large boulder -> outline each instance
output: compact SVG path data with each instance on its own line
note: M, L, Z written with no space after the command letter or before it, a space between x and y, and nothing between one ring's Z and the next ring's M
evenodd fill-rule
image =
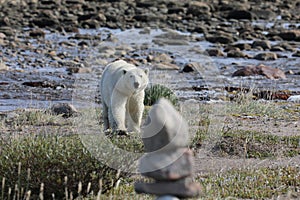
M237 76L250 76L261 75L266 77L270 79L284 79L286 78L285 74L282 70L275 68L274 68L267 66L260 64L262 65L254 66L247 66L234 72L232 76L234 77Z

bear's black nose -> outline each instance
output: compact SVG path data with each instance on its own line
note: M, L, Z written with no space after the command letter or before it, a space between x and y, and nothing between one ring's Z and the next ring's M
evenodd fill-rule
M138 82L134 82L134 86L135 88L139 88L140 84Z

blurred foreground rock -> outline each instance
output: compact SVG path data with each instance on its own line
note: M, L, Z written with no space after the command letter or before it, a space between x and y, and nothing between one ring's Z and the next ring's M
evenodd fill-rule
M154 179L154 182L150 183L137 182L135 185L135 191L138 193L144 193L153 194L158 196L171 195L167 197L171 199L172 196L180 198L184 198L195 197L200 195L202 189L200 185L192 181L193 165L193 155L192 151L188 149L189 136L187 123L179 113L175 109L170 102L164 99L160 99L150 110L143 132L143 140L146 154L141 158L139 167L142 175ZM164 197L159 197L160 199Z

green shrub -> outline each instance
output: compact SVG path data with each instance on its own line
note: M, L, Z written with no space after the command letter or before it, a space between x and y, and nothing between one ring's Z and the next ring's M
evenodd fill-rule
M161 98L165 98L169 100L173 105L176 105L178 103L178 99L177 97L172 90L162 85L158 84L155 84L150 86L145 89L145 94L144 105L150 106L154 104L157 100Z
M5 183L1 190L0 194L5 197L11 196L8 191L11 189L12 193L22 198L26 191L31 191L31 197L37 200L42 182L44 186L43 195L45 199L52 199L52 194L55 194L55 199L62 199L68 194L70 198L71 192L73 197L86 194L88 185L90 185L90 189L95 195L100 189L104 192L110 190L120 177L117 170L112 169L101 163L91 155L89 151L84 148L78 136L75 135L71 136L51 136L46 137L38 136L29 136L10 139L0 140L0 181L5 179ZM78 189L79 182L82 186L82 190Z

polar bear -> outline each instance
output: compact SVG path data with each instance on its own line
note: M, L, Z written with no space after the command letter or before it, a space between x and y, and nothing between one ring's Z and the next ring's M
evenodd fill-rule
M126 131L140 132L140 128L144 106L143 102L145 94L145 89L147 86L149 81L148 77L149 69L142 69L130 64L123 60L118 60L107 65L102 75L100 86L101 100L102 100L103 110L104 130L110 129L110 127L113 131L117 131L121 134L128 132Z

